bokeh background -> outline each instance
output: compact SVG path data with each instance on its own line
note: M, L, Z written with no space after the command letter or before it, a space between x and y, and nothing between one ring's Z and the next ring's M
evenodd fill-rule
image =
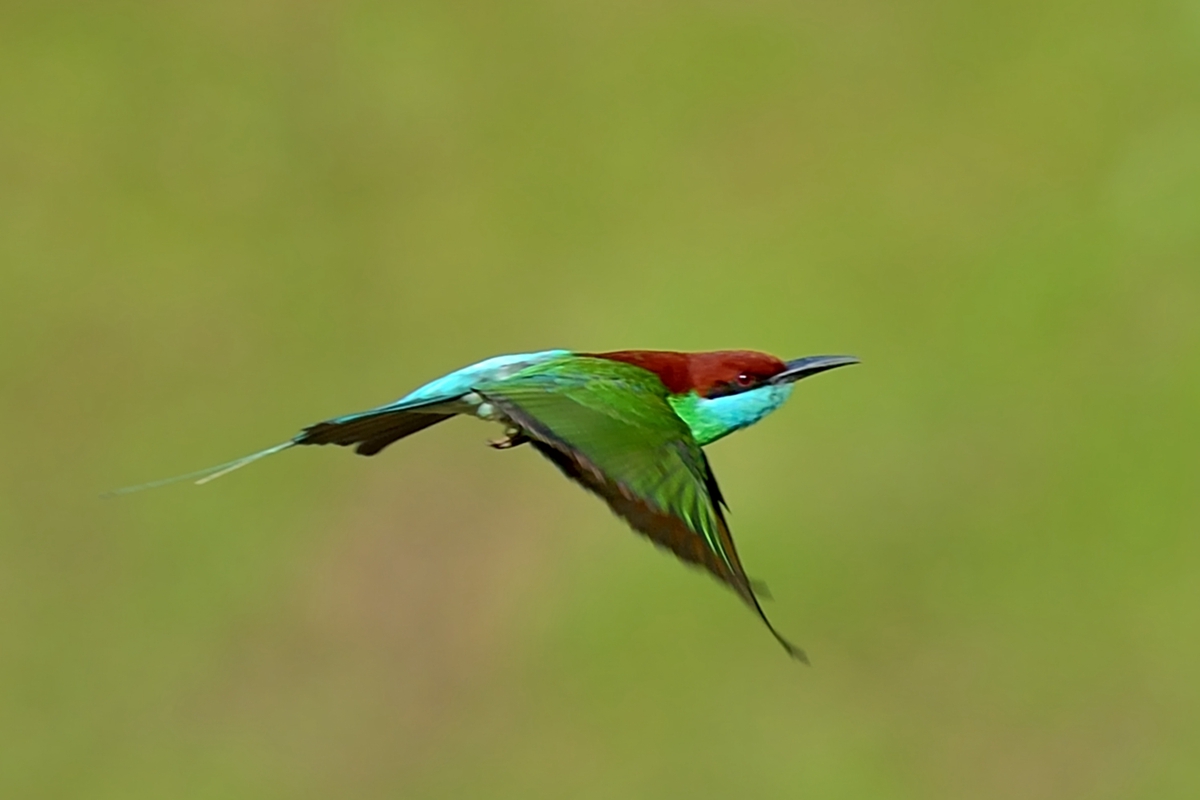
M238 3L5 3L0 9L0 414L0 796L8 798L914 798L1196 798L1200 789L1200 6L1193 0L1130 2L904 2ZM650 547L528 449L498 454L482 444L495 431L467 421L440 426L368 460L334 448L295 450L200 489L185 485L104 501L100 491L204 467L285 439L304 424L393 399L422 381L492 354L560 346L579 349L752 347L785 356L850 351L866 363L803 383L783 412L710 448L748 569L772 587L774 621L812 654L812 670L793 664L730 593Z

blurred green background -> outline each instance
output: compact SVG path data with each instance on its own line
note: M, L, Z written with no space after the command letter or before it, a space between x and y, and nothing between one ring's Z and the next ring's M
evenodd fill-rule
M1200 795L1200 8L1196 1L1098 2L286 3L247 0L209 3L6 3L0 9L0 481L0 796L7 798L1193 798ZM815 667L797 667L727 590L655 551L528 449L497 454L482 445L495 430L463 421L425 432L371 460L317 447L288 453L199 490L185 485L102 502L100 491L206 466L282 440L307 423L393 399L419 383L487 355L544 348L757 348L788 357L827 352L857 353L865 365L805 382L780 414L710 449L748 570L772 586L774 622L810 651Z

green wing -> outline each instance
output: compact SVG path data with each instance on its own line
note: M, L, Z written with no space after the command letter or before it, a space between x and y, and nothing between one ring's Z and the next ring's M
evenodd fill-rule
M629 365L597 359L575 357L532 367L502 381L477 385L475 390L518 425L532 441L533 446L571 478L599 496L634 529L687 562L702 566L732 589L749 604L790 654L807 663L804 653L778 633L767 618L742 567L720 504L720 492L706 459L687 426L667 402L667 391L654 373Z

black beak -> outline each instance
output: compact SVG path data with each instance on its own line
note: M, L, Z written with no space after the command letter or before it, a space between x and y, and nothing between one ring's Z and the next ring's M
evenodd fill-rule
M770 379L770 383L777 384L794 382L828 370L843 366L859 363L859 359L852 356L811 356L793 360L786 363L785 370L777 374Z

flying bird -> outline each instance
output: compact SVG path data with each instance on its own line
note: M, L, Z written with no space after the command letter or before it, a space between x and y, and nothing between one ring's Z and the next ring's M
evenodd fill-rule
M752 609L791 656L808 664L805 653L782 636L767 618L740 561L724 512L727 506L702 447L757 422L787 401L797 380L859 361L852 356L814 356L785 361L761 352L737 350L690 353L670 351L630 350L599 353L578 353L560 349L493 357L447 374L386 405L312 424L286 442L209 469L112 492L120 494L190 479L200 485L267 456L301 445L353 446L359 455L372 456L400 439L461 414L504 424L504 437L488 442L493 448L508 449L528 443L569 478L601 498L636 531L688 563L702 567L733 590Z

